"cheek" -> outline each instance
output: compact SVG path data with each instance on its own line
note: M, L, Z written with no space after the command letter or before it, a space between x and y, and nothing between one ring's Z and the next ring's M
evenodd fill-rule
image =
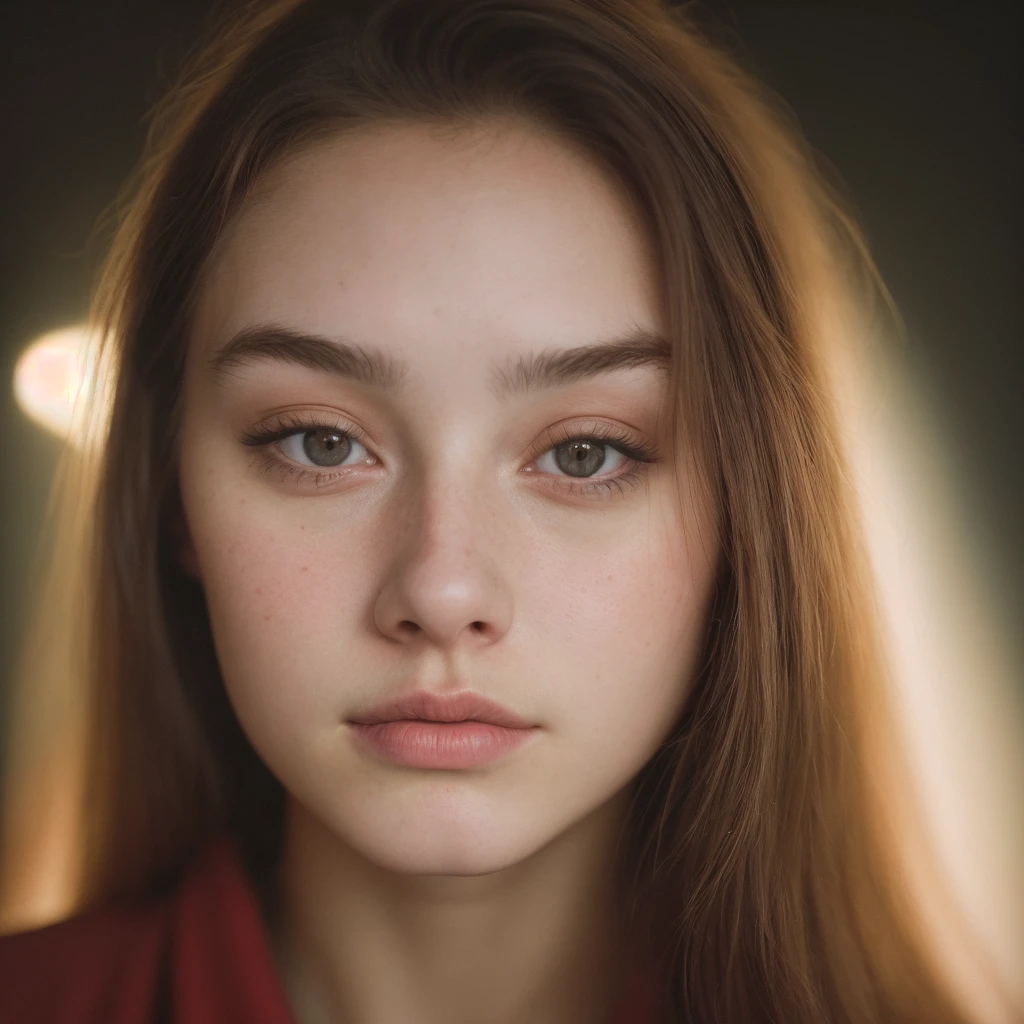
M523 589L529 595L528 626L537 630L532 643L548 654L535 662L553 689L552 700L570 728L600 747L607 746L609 734L616 737L614 757L639 758L638 767L652 755L671 729L689 693L706 625L706 613L712 590L715 553L683 540L683 523L665 519L660 526L611 540L585 558L568 558Z
M295 504L264 499L241 486L220 486L190 477L183 466L182 490L220 667L227 690L243 723L264 731L263 723L294 726L343 707L346 653L351 651L354 632L364 614L370 570L343 527L325 531L307 522Z

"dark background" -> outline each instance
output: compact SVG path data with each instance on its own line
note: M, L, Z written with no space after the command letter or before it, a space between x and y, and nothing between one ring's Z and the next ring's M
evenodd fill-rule
M878 262L910 329L904 355L938 413L941 438L973 509L977 560L1001 590L1000 605L1007 623L1021 620L1022 539L1020 304L1017 295L1021 163L1010 97L1018 91L1019 42L1009 6L982 0L967 7L951 3L707 0L696 6L707 26L792 107L812 143L840 173L853 197ZM2 593L0 597L0 698L4 697L17 638L25 622L24 598L58 445L14 408L10 383L16 355L36 334L83 319L95 271L109 237L95 226L133 166L144 140L144 119L213 6L210 0L4 0L0 26L0 452Z

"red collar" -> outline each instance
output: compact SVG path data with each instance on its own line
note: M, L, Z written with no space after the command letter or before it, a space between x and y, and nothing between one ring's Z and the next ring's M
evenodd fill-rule
M0 1021L45 1021L60 1024L152 1024L156 1007L164 1006L163 1020L171 1024L223 1024L240 1020L252 1024L296 1024L277 975L256 894L233 842L223 835L210 842L171 895L132 905L103 907L53 925L0 938ZM651 974L638 974L611 1024L656 1024L655 982Z
M175 942L174 979L176 1004L187 1010L177 1016L191 1024L215 1024L230 1019L246 1020L256 1024L295 1024L272 962L267 936L256 898L231 843L221 838L212 843L180 892L176 914L176 932L189 937L187 942ZM638 973L611 1024L655 1024L655 995L652 975Z

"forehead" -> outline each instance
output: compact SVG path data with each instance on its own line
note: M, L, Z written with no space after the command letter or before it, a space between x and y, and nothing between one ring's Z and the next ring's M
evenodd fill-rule
M347 337L389 351L413 365L426 359L492 359L493 354L589 343L635 326L658 329L654 270L648 245L629 203L603 171L568 144L538 131L510 125L458 134L424 125L390 125L342 135L284 158L266 173L219 240L202 280L194 326L199 350L209 356L232 335L257 323L275 323L312 334Z

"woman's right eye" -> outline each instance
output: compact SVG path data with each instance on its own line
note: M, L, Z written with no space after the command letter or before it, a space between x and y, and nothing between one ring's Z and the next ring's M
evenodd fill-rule
M330 428L316 428L294 433L282 438L277 442L280 449L287 457L300 464L305 464L312 468L333 468L343 465L350 456L355 452L358 461L365 461L368 453L363 445L350 433ZM358 460L360 450L365 454L362 460Z
M262 471L284 478L294 478L300 483L311 482L318 488L331 484L340 474L330 470L356 464L360 461L367 465L374 465L378 460L367 452L359 431L350 424L343 428L327 423L306 422L293 417L287 417L275 427L245 432L240 437L241 442L256 449L254 456ZM360 448L364 454L362 458L358 458ZM275 454L273 449L278 449L282 454ZM357 459L351 458L355 452Z

